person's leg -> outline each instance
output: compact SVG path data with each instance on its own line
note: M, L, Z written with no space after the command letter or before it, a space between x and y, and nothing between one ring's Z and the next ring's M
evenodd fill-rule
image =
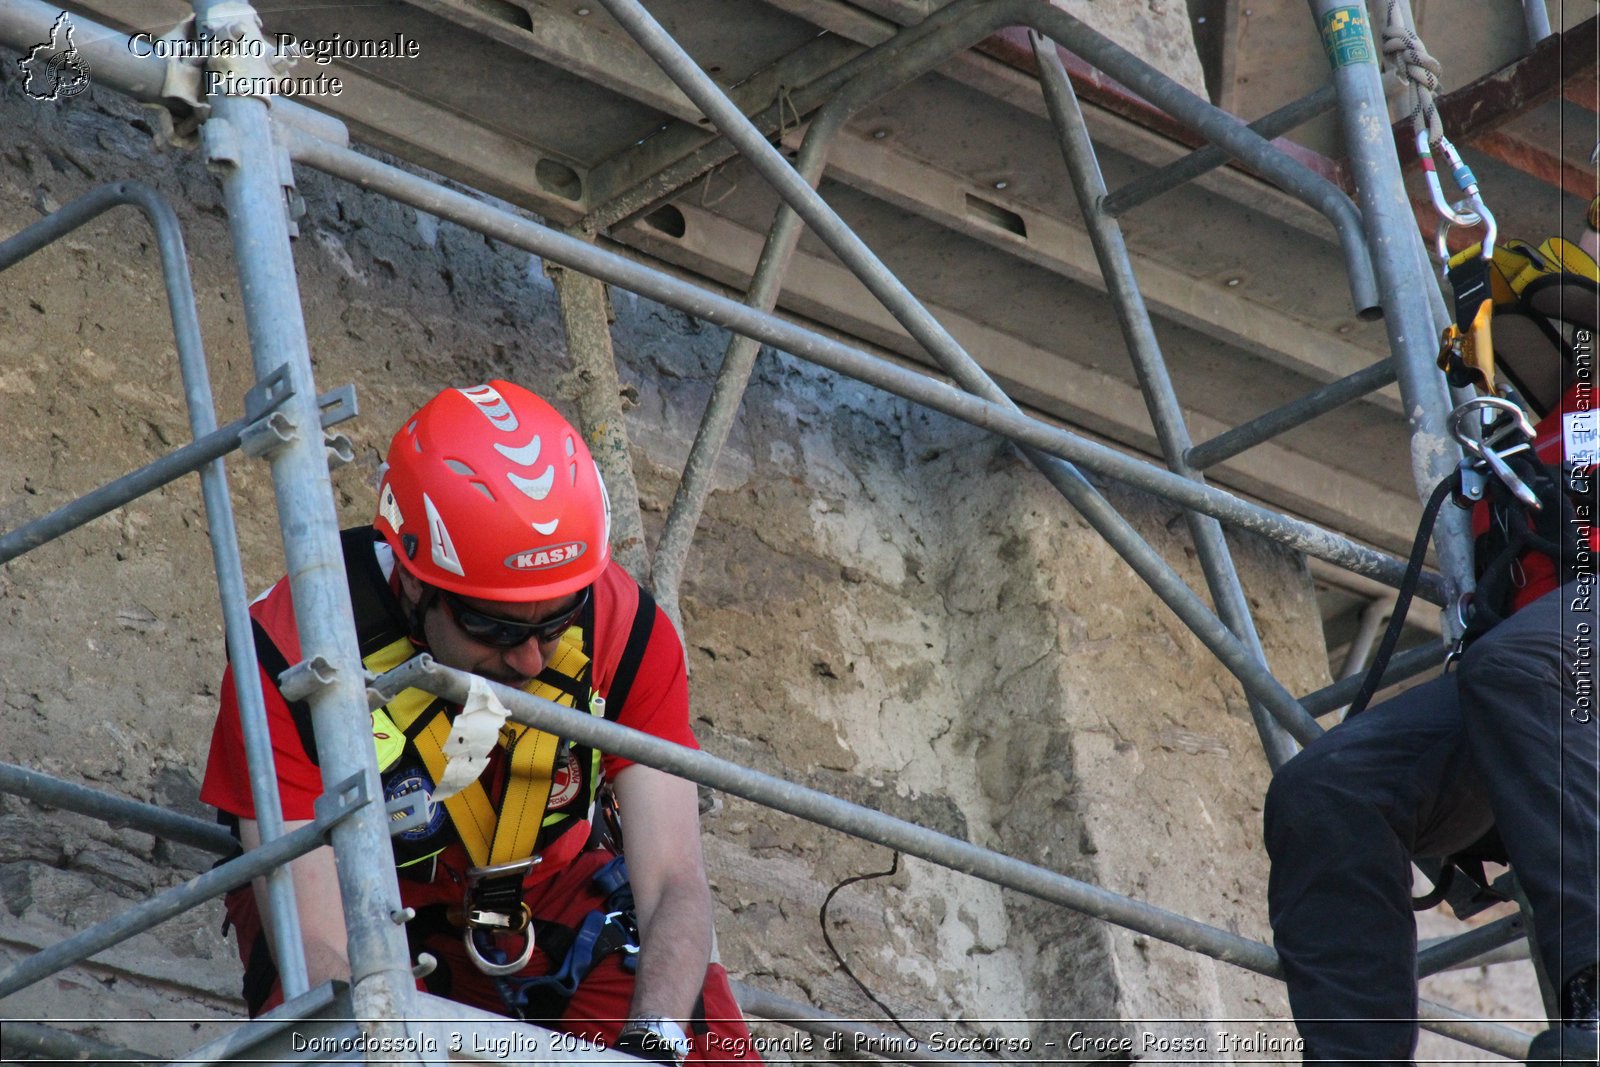
M1416 929L1410 905L1412 856L1437 854L1466 845L1489 828L1490 815L1470 761L1457 705L1455 677L1448 675L1415 688L1339 725L1278 770L1269 789L1264 812L1264 838L1270 858L1269 915L1307 1061L1409 1062L1417 1038Z
M1593 585L1574 582L1526 607L1485 635L1468 650L1458 671L1462 710L1474 759L1482 774L1512 866L1532 905L1540 952L1553 981L1564 987L1595 966L1600 955L1600 724L1596 720L1595 666L1598 636Z

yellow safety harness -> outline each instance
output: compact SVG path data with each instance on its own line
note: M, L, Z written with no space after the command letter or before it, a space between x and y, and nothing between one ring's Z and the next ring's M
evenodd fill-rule
M502 726L497 744L507 755L505 787L498 803L492 801L481 779L442 802L453 826L475 867L496 866L533 856L541 831L571 818L568 812L546 813L558 758L564 757L566 745L557 736L509 721ZM432 694L414 688L405 690L372 714L374 738L380 773L398 764L408 745L415 750L432 781L439 782L446 764L444 746L451 732L450 704ZM574 626L565 633L541 677L522 687L531 694L569 707L577 707L576 693L588 691L589 658L583 651L582 629ZM366 657L362 663L370 670L380 674L418 655L416 647L404 636ZM437 855L439 850L401 865L417 863ZM554 684L551 674L566 680L568 685ZM596 711L596 702L589 700L589 711ZM598 775L590 773L591 790Z
M1444 331L1438 365L1450 375L1453 384L1474 386L1482 395L1504 395L1504 384L1513 384L1522 400L1540 417L1558 405L1573 360L1571 330L1576 327L1594 330L1600 266L1576 245L1560 237L1549 238L1536 247L1515 237L1493 245L1488 259L1478 243L1450 257L1445 272L1455 296L1456 321Z

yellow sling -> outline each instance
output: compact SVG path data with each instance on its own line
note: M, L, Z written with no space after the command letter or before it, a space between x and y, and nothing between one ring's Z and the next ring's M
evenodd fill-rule
M557 736L509 721L501 728L499 744L508 754L507 783L498 811L479 780L443 802L446 809L475 866L498 865L531 856L542 825L561 742ZM404 736L430 708L435 712L412 739L432 780L439 781L447 761L443 750L452 726L437 697L414 688L405 690L372 715L380 772L395 762L404 750ZM575 626L568 630L546 668L571 679L580 679L590 662L582 650L582 631ZM364 659L365 667L381 674L415 655L417 650L403 637ZM523 687L527 693L569 707L575 706L572 693L536 679Z

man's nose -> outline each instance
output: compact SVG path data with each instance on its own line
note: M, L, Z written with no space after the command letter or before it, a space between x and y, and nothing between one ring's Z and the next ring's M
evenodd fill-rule
M546 661L539 642L532 638L520 644L504 651L503 658L508 667L524 677L533 678L543 670Z

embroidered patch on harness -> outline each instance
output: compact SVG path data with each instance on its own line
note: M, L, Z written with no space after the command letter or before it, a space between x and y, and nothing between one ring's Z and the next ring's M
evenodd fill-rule
M446 811L443 805L432 799L433 784L423 769L413 766L408 766L400 769L384 782L385 800L392 802L421 792L426 812L426 820L423 825L396 835L398 839L407 842L425 841L438 833L445 823ZM391 814L391 819L397 821L404 817L402 813Z
M582 781L581 769L574 753L569 750L565 755L565 764L554 771L550 796L547 805L547 810L553 811L564 807L577 797Z

